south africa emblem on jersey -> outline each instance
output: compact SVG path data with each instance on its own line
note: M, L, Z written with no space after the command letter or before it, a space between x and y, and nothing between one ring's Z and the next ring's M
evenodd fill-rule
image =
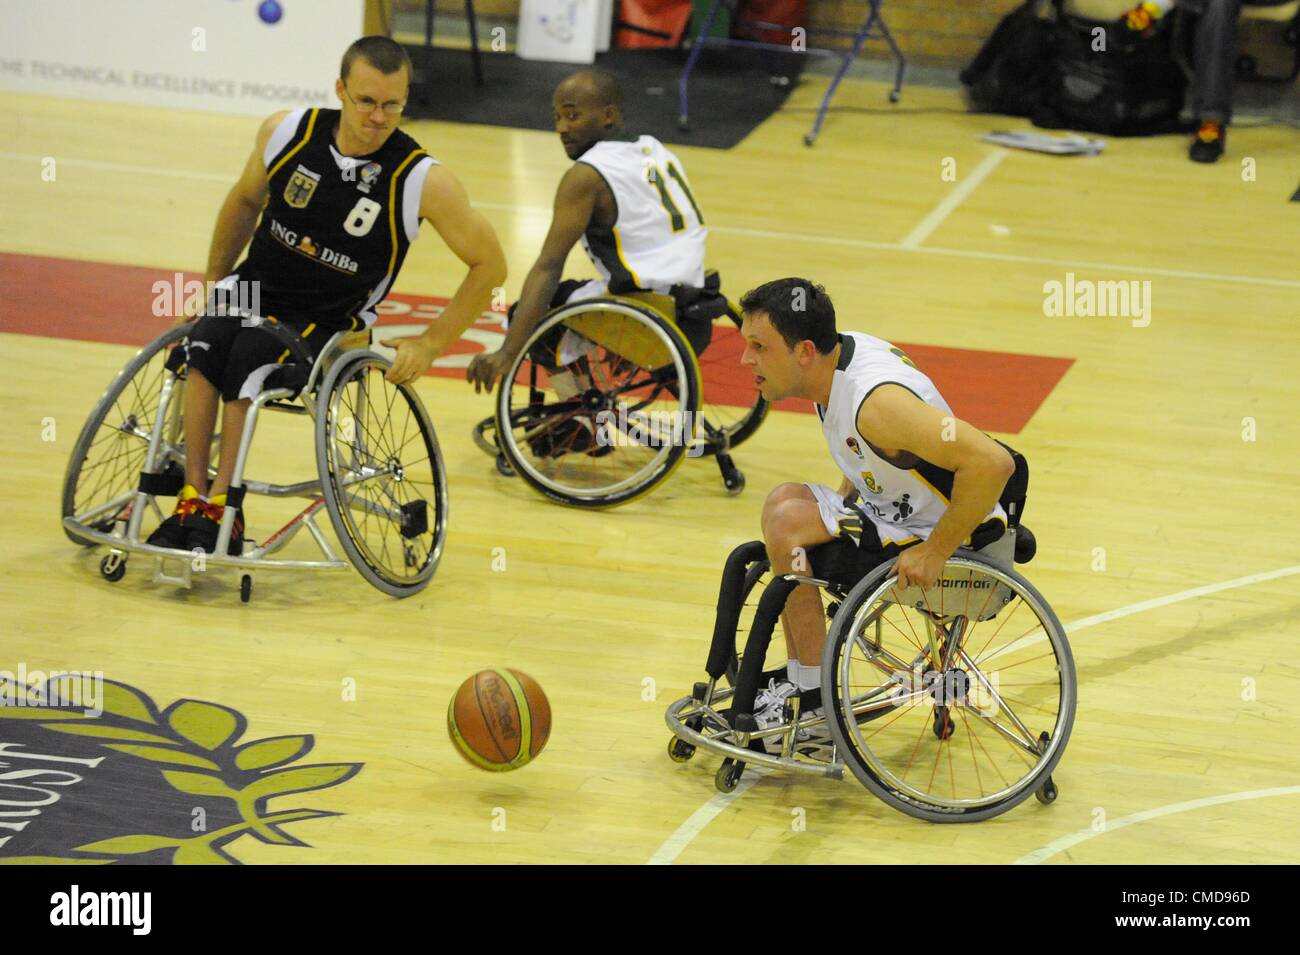
M300 164L293 173L284 191L284 199L289 206L300 209L306 207L312 196L321 177Z

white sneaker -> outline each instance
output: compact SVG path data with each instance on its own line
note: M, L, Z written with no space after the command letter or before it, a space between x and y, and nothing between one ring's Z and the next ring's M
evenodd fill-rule
M784 725L784 710L786 701L800 691L789 681L777 681L773 678L766 689L760 690L755 702L754 717L760 730L772 729ZM831 737L828 727L824 724L816 728L796 730L795 749L802 752L802 744L810 744L814 746L829 745ZM769 753L780 755L784 738L778 734L763 738L764 746ZM814 710L800 712L800 719L822 716L823 708L819 707Z

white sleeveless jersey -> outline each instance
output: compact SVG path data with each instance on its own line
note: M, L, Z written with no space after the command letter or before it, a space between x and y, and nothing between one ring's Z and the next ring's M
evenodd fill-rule
M890 383L904 386L923 401L951 416L952 411L931 380L913 364L902 350L888 342L866 334L852 332L840 334L841 353L834 375L828 406L815 405L833 459L859 492L861 506L875 519L875 523L927 539L949 504L954 478L953 473L905 452L906 461L889 462L857 431L858 410L869 395L879 386ZM1006 522L1005 510L998 503L984 520L995 519ZM890 535L895 541L907 535L903 532Z
M653 291L666 294L673 284L704 285L704 259L707 231L681 162L655 138L641 135L635 142L605 140L594 144L578 161L597 169L613 193L618 211L613 229L588 228L581 241L610 293Z

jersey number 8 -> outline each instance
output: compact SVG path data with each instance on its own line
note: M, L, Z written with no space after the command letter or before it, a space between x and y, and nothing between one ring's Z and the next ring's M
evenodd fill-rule
M356 204L349 213L345 221L344 228L349 235L360 237L369 233L382 207L379 203L369 198L363 197L358 199Z

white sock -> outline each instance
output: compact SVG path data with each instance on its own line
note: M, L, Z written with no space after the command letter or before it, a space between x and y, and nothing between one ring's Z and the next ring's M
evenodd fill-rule
M791 684L798 686L799 672L800 665L796 659L791 659L787 661L787 678Z
M813 666L803 665L795 662L794 666L796 669L795 676L793 681L801 691L816 689L821 686L821 668L818 664Z

